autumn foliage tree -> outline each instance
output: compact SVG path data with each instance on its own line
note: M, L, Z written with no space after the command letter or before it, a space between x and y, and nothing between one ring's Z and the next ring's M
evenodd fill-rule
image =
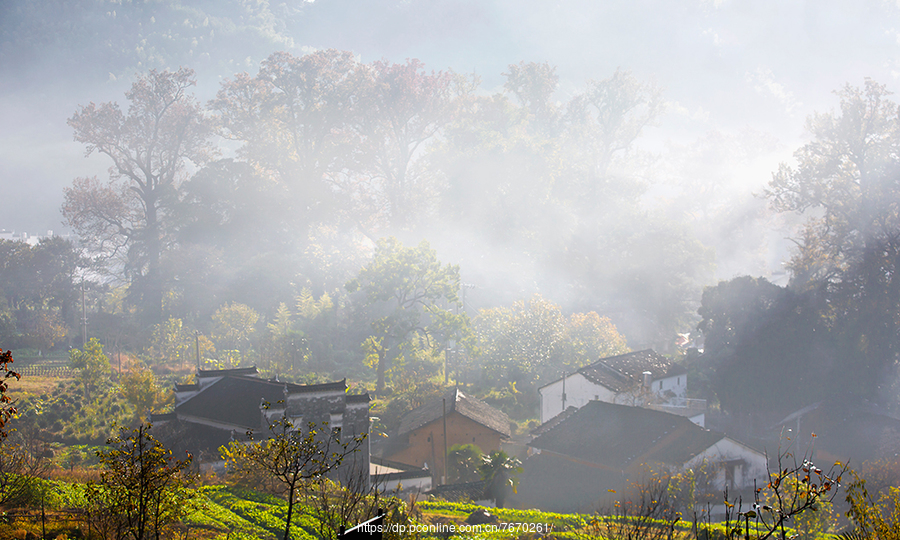
M415 226L414 217L436 207L439 190L437 175L425 158L427 146L437 138L441 130L452 118L452 88L453 74L449 72L428 72L419 60L409 60L401 65L382 60L372 63L370 89L361 103L362 112L356 125L362 142L361 160L355 166L364 188L353 198L368 201L368 208L359 208L363 213L375 219L373 225L389 226L395 231Z
M11 347L32 347L47 350L66 337L68 330L66 322L71 321L77 297L75 274L83 262L72 243L60 237L45 238L33 246L21 241L0 240L0 339Z
M559 78L556 72L556 67L546 63L526 62L522 61L518 64L512 64L508 66L508 72L503 74L506 79L504 90L514 95L526 114L530 115L538 131L548 136L556 134L560 120L560 110L552 98L558 86Z
M318 220L330 221L337 217L371 236L377 227L406 228L415 212L434 207L437 189L434 171L424 165L425 147L451 118L451 83L454 77L448 72L428 73L417 59L399 65L384 60L362 65L347 51L324 50L297 57L285 52L274 53L266 59L255 77L244 73L225 83L210 105L216 113L221 135L241 142L240 155L263 170L283 188L301 231Z
M133 366L129 372L122 376L120 383L121 393L125 400L134 407L134 417L142 421L147 421L151 413L158 411L165 406L170 404L174 397L173 393L165 391L157 386L157 381L152 371L144 366Z
M124 113L117 103L90 104L79 109L68 121L75 133L75 140L86 145L86 156L95 152L105 155L112 161L109 180L104 182L96 178L77 178L71 187L66 189L62 211L66 221L78 234L95 255L118 259L131 286L130 292L134 301L139 301L147 322L158 323L161 319L164 283L160 268L160 258L169 245L169 211L178 198L177 188L184 177L187 162L202 163L214 152L208 141L211 131L199 105L188 91L195 83L192 70L184 68L174 72L153 70L138 78L126 94L130 106Z
M9 380L14 378L17 382L20 378L20 374L12 370L10 366L13 362L12 351L8 350L4 352L0 348L0 441L10 433L5 429L7 422L18 412L12 399L9 395Z
M319 220L329 220L328 212L334 209L332 188L336 179L347 166L358 145L349 127L355 115L360 93L365 89L366 70L348 51L324 50L299 57L283 52L274 53L266 59L255 77L245 73L225 82L210 106L215 113L219 132L223 137L240 142L239 155L262 170L270 180L277 184L287 201L289 212L286 217L292 220L301 236Z
M79 371L78 378L83 386L86 398L90 399L93 391L107 381L112 370L109 359L103 351L103 346L97 338L91 338L84 346L82 350L74 349L70 350L70 367Z
M536 294L530 299L517 302L510 308L502 307L482 310L473 323L480 350L479 361L483 371L482 376L491 381L511 382L522 386L523 391L560 375L566 370L573 371L600 358L628 352L626 341L609 319L592 312L571 314L568 318L562 312L560 306Z

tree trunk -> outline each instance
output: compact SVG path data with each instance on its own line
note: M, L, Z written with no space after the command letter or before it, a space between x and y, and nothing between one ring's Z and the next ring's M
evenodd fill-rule
M285 529L283 540L290 540L290 535L289 535L291 524L292 514L294 502L295 487L296 485L297 479L294 479L290 484L289 491L288 504L288 508L286 516Z
M163 290L160 268L161 250L161 233L157 213L157 201L154 192L145 196L146 220L147 271L145 278L144 304L143 309L146 324L152 325L159 324L162 320L162 306Z
M381 346L378 351L377 378L376 389L376 393L380 394L384 392L385 388L385 375L387 360L386 350Z

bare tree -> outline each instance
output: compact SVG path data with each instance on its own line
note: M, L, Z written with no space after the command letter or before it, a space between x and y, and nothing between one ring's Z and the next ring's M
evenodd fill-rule
M275 481L287 499L288 507L285 523L284 540L289 540L291 523L294 508L305 482L312 479L319 479L338 468L348 456L359 450L366 438L366 434L357 435L347 440L342 440L340 429L331 429L326 421L319 425L311 421L304 430L301 426L295 426L291 419L285 415L276 416L269 426L269 438L253 441L250 433L251 442L234 441L223 449L223 455L231 472L240 476L261 474ZM264 404L263 409L268 411L269 405Z
M597 513L578 534L587 538L604 538L612 540L660 540L671 537L676 523L681 519L670 496L669 484L670 480L669 474L652 474L642 482L632 483L628 492L622 494L621 500L615 502L612 508Z
M378 486L369 482L368 468L357 468L351 473L345 476L341 484L324 477L315 478L305 483L303 495L307 507L311 510L319 524L319 533L322 538L327 539L337 538L342 528L347 528L367 520L391 503L391 499L381 497Z

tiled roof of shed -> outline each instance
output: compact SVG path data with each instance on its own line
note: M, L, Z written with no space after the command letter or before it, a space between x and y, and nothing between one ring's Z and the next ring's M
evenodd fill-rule
M446 395L446 411L448 415L454 411L508 438L510 434L509 419L505 413L481 401L467 395L457 389ZM409 412L402 418L398 432L401 435L419 428L442 417L444 413L443 400L435 400Z
M346 403L370 403L370 397L368 393L363 394L352 394L346 396Z
M448 501L468 501L484 499L484 494L486 483L485 481L477 481L473 482L461 483L437 486L426 492L426 495L433 496Z

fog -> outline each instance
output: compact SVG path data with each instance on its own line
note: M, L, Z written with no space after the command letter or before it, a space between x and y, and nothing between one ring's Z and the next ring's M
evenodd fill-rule
M373 431L398 429L402 415L456 385L502 409L521 438L545 421L541 390L610 358L650 357L654 373L636 364L616 367L613 403L660 405L703 410L700 423L771 451L787 428L820 432L819 443L842 457L846 440L864 451L852 459L896 458L900 396L900 108L891 92L900 90L900 0L307 0L84 0L57 2L6 0L0 7L0 231L68 235L76 245L57 239L31 246L0 240L0 344L40 363L49 352L61 359L94 337L133 374L146 367L162 389L203 369L258 368L261 377L306 384L346 379L355 393L372 392ZM582 403L598 407L602 393L585 392ZM570 411L562 381L559 419Z
M479 77L482 96L501 92L509 65L525 61L554 65L560 82L553 98L562 105L584 89L589 80L604 80L619 70L629 71L640 82L660 89L665 111L640 133L623 174L640 178L645 188L640 200L644 212L680 222L710 253L712 263L700 286L746 273L786 283L784 267L799 218L771 212L759 196L780 162L790 162L792 153L808 139L803 122L813 111L831 111L838 104L833 92L848 84L860 86L867 76L895 89L900 71L900 6L886 1L626 1L372 1L320 0L305 3L173 2L136 3L89 0L60 6L22 1L3 3L0 48L0 191L4 195L1 228L40 235L49 230L66 232L59 217L63 190L75 177L96 175L104 179L109 162L96 154L85 160L83 144L74 142L66 120L82 105L113 100L124 103L123 94L138 75L149 69L177 69L180 65L196 70L198 83L194 90L202 104L216 95L221 82L244 70L254 76L263 58L281 49L297 56L319 49L350 50L360 62L421 60L427 70L447 70ZM395 232L410 245L424 238L437 247L441 260L461 265L464 281L481 281L481 289L507 288L490 301L471 293L472 309L541 292L574 309L590 308L568 279L556 284L515 244L501 245L463 224L440 223L427 230Z

